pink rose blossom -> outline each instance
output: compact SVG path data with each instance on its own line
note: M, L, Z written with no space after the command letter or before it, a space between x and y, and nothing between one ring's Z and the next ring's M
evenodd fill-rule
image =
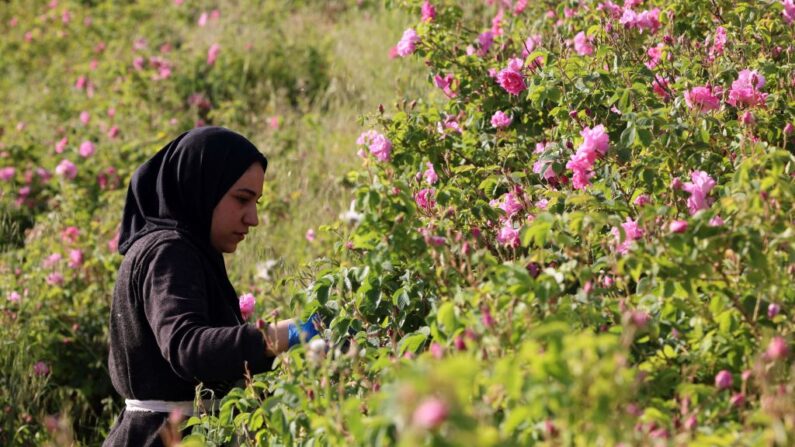
M423 174L424 179L429 185L433 185L437 182L438 178L433 165L431 162L427 162L426 165L427 169Z
M713 89L711 86L698 86L684 93L686 104L692 109L694 109L699 112L705 112L718 109L720 106L720 100L716 95L720 95L720 89L718 88Z
M447 405L441 400L434 397L424 399L415 410L412 417L413 424L418 427L430 430L437 428L447 419L449 412Z
M69 226L64 229L61 233L61 240L65 243L75 243L79 236L80 232L78 228L73 226Z
M689 211L691 215L696 214L698 211L706 209L710 206L713 200L707 196L716 184L715 180L710 177L706 172L700 171L693 171L691 174L691 182L685 183L682 188L691 195L687 202Z
M401 57L405 57L413 53L416 49L416 45L420 40L415 30L410 28L405 30L400 40L396 46L396 51L397 55Z
M305 237L307 241L311 242L315 241L316 237L316 234L314 230L310 228L311 229L308 229L305 235Z
M637 196L635 200L633 202L635 206L641 207L649 203L650 203L650 198L648 194L642 194L638 196Z
M789 135L795 132L795 125L792 124L794 123L789 122L784 126L783 131L783 132L785 135Z
M723 219L719 216L713 216L715 217L711 218L708 224L711 227L717 227L725 225Z
M456 92L452 90L455 79L453 74L448 74L443 77L439 75L434 75L434 82L437 87L443 90L444 94L449 98L454 98L457 96Z
M62 259L62 255L61 254L56 252L57 253L53 253L46 258L42 261L42 267L46 269L52 268L53 267Z
M492 20L492 26L491 31L494 35L499 36L503 34L502 23L504 16L504 11L501 7L498 12Z
M73 269L76 269L82 266L84 260L82 251L78 249L71 249L69 255L69 259L68 266Z
M75 83L75 88L81 90L85 89L88 80L86 76L80 75L77 79Z
M210 20L217 21L220 17L221 14L219 9L215 9L211 11L209 15Z
M491 31L487 31L482 33L478 37L478 43L477 56L483 57L487 54L493 43L494 33Z
M383 135L373 130L369 130L361 134L357 140L357 145L366 145L374 156L381 162L388 161L390 157L392 147L392 143Z
M55 169L55 173L69 180L73 180L77 174L77 167L73 163L68 160L64 159L59 164Z
M779 314L780 310L780 306L776 303L770 303L767 310L767 314L770 319L772 319Z
M494 128L504 128L510 126L512 122L512 117L508 115L501 111L496 111L491 119L491 123Z
M443 357L444 353L444 349L441 344L440 344L436 342L432 342L430 346L429 350L432 356L436 359L440 359Z
M38 361L38 362L34 364L33 369L34 374L38 376L44 376L49 374L50 373L50 369L47 363L46 363L42 361Z
M253 294L249 293L245 293L239 297L239 305L242 316L246 320L254 313L256 304L256 300Z
M202 27L206 26L208 19L208 14L205 12L203 12L200 16L197 22L197 26Z
M767 94L759 91L765 84L765 78L755 70L751 70L745 69L740 72L737 80L733 81L732 86L729 92L727 103L735 107L744 106L753 107L759 105L765 106Z
M574 48L577 53L582 56L589 56L593 54L594 49L590 42L590 39L586 36L584 32L580 31L574 38Z
M207 60L207 64L213 66L216 61L220 52L220 45L217 43L213 43L208 50Z
M651 47L647 50L647 55L650 60L644 64L650 69L653 69L661 62L662 52L665 47L664 43L660 43L655 46Z
M592 129L587 127L580 132L584 140L575 153L567 163L565 168L573 170L572 186L576 189L585 189L590 183L590 178L594 175L592 171L593 165L598 157L605 155L609 146L609 137L603 125L597 125Z
M792 24L795 20L795 1L791 0L782 0L782 2L784 9L782 13L784 19L787 24Z
M431 4L429 0L425 0L421 8L421 21L426 22L431 22L435 19L436 15L436 11L435 7Z
M48 275L46 279L46 283L49 285L58 286L62 285L64 281L63 275L61 273L57 272L53 272Z
M730 405L733 407L740 407L744 405L745 401L745 395L742 393L735 393L730 399Z
M11 291L8 295L7 299L9 300L7 301L13 302L15 303L20 301L21 297L21 296L18 292L14 291Z
M497 75L497 82L505 91L512 95L517 95L527 88L525 83L524 76L518 71L507 68L500 71Z
M628 217L621 225L625 235L623 241L621 239L621 231L616 227L612 228L611 232L615 239L617 245L616 250L622 254L626 254L630 249L632 242L644 236L644 230L638 227L637 222Z
M789 354L789 349L788 345L786 341L782 336L776 336L771 339L766 352L767 357L772 360L778 360L785 359Z
M8 181L12 179L13 179L14 176L16 171L14 167L9 166L9 167L0 168L0 180L4 181Z
M726 370L722 370L716 374L715 379L715 386L720 390L728 389L732 386L733 382L733 378L730 372Z
M79 118L82 124L87 125L90 121L90 116L89 112L85 111L82 111L79 116Z
M432 188L425 188L416 193L414 197L415 198L415 202L419 208L429 211L432 210L436 203L433 197L435 192Z
M119 129L117 126L113 126L108 130L107 134L108 138L113 139L117 138L119 134Z
M95 152L95 148L94 144L90 141L87 140L82 142L79 148L79 155L85 158L91 157Z
M687 231L688 225L687 221L683 220L676 220L671 222L669 226L669 230L673 233L683 233Z
M503 227L501 227L498 233L496 238L497 242L503 245L511 247L518 247L520 244L519 231L513 227L510 221L506 221Z
M68 141L66 137L64 137L56 143L55 148L55 152L59 154L63 152L65 149L68 143Z
M713 43L709 50L709 54L708 59L712 61L719 56L723 54L725 46L727 42L727 36L725 28L721 26L716 28L715 35L713 39Z
M625 9L619 22L626 27L631 29L633 28L638 29L642 34L644 30L649 30L653 35L661 26L659 21L660 9L655 7L654 9L638 13L630 9Z

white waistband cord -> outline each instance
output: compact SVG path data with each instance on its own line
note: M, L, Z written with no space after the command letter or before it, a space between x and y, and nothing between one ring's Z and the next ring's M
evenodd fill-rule
M170 413L175 410L179 410L185 416L194 416L194 401L173 401L151 400L147 400L125 399L126 411L150 412ZM203 400L201 408L206 411L214 411L218 406L218 400Z

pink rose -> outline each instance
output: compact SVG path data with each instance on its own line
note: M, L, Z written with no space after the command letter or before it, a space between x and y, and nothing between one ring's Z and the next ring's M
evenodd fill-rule
M709 86L698 86L684 93L686 104L692 109L694 109L699 112L705 112L718 109L720 106L720 99L714 94L720 94L720 90L716 88L713 92L713 88Z
M416 193L414 197L415 198L415 202L419 208L429 211L437 204L433 198L435 191L430 188L425 188Z
M423 175L426 182L430 185L436 184L438 177L435 171L433 164L429 162L426 163L427 168Z
M512 122L512 117L508 115L501 111L496 111L491 119L491 123L493 127L498 128L504 128L510 126Z
M305 235L306 240L310 242L313 242L316 238L316 234L314 230L312 229L308 229Z
M692 171L691 176L692 182L685 183L681 189L691 194L687 202L689 211L691 216L701 210L706 209L710 206L713 200L707 196L716 184L715 180L710 177L706 172L700 171Z
M506 221L503 227L501 227L498 233L496 238L497 242L505 246L513 247L517 247L520 245L519 232L517 229L514 229L510 221Z
M449 412L447 405L441 400L434 397L424 399L415 410L412 417L413 425L426 429L434 429L438 427L447 419Z
M733 378L730 372L726 370L722 370L716 374L715 379L715 386L720 390L728 389L732 386L733 382Z
M527 88L522 74L518 71L513 70L509 68L506 68L497 73L497 83L507 92L512 95L517 95Z
M90 141L86 140L86 141L82 142L79 148L79 153L81 157L87 158L91 157L95 152L95 148L94 144Z
M241 313L244 319L248 319L253 313L255 309L256 304L256 300L253 294L249 293L245 293L239 297L239 305Z
M675 220L670 223L669 228L672 233L683 233L687 231L688 225L687 221L681 220Z
M781 306L776 303L770 303L768 306L767 313L769 318L771 319L778 315L780 312L780 307Z
M795 1L791 0L782 0L782 2L784 9L782 13L784 19L787 24L792 24L795 20Z
M38 376L44 376L49 374L50 370L48 364L42 361L38 361L38 362L34 364L33 369L34 374Z
M745 69L740 72L737 80L733 81L732 86L729 92L727 103L735 107L744 106L754 107L759 105L764 106L768 95L759 91L765 84L765 78L755 70L751 70Z
M582 56L588 56L592 55L594 50L592 45L590 43L590 39L586 36L584 32L580 31L574 38L574 48L577 53Z
M396 46L396 54L401 57L405 57L413 53L416 49L416 45L420 40L415 30L410 28L405 30L400 40Z
M207 60L207 64L213 66L216 61L220 52L220 45L217 43L213 43L208 50Z
M767 349L766 354L769 359L776 360L784 359L788 356L789 352L789 348L787 342L782 336L776 336L771 339Z
M628 217L627 217L625 222L620 225L624 231L624 240L621 239L621 231L616 227L612 228L611 232L615 239L617 245L616 250L622 254L626 254L629 250L633 241L643 237L644 233L643 229L638 226L636 221Z
M431 22L435 19L436 15L436 11L435 7L431 4L429 0L425 0L421 8L421 21L426 22Z

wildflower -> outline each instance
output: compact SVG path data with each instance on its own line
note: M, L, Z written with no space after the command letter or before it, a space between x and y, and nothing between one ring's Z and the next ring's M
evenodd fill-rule
M447 419L449 412L447 405L441 400L434 397L424 399L415 410L412 417L413 424L424 429L434 429L438 427Z
M253 294L249 293L245 293L239 297L239 307L243 318L247 320L253 313L255 309L256 304L256 300Z
M574 38L574 48L577 53L582 56L589 56L593 54L593 47L590 43L590 38L586 37L585 33L581 31Z
M410 28L405 30L400 40L396 46L396 51L397 55L401 57L405 57L413 53L416 49L416 45L420 40L415 30Z
M496 79L500 86L511 95L517 95L527 88L524 79L524 77L520 71L515 69L515 64L513 64L508 67L498 72Z
M699 112L705 112L718 109L720 106L720 100L716 95L721 93L720 88L714 88L710 86L698 86L684 93L686 103L691 109L695 109Z
M765 84L765 78L755 70L744 69L738 75L738 79L733 81L728 97L727 103L735 107L742 106L746 106L753 107L759 105L765 106L767 94L759 91Z
M316 234L314 230L310 228L311 229L308 229L305 235L306 240L310 242L313 242L316 238Z
M733 379L730 372L726 370L722 370L716 374L715 379L715 385L719 390L723 390L731 387L733 383Z
M421 8L421 20L425 22L431 22L435 19L436 15L436 11L435 7L431 4L429 0L425 0Z
M64 159L59 164L55 169L55 173L67 179L71 180L75 178L77 174L77 167L73 163L68 160Z
M438 177L435 171L433 164L429 162L426 163L427 168L423 175L426 182L430 185L436 184Z
M425 188L416 193L414 197L416 203L419 208L429 211L437 204L433 198L434 190L429 188Z
M90 141L86 140L87 141L82 142L79 148L79 155L85 158L91 157L95 152L95 148L94 144Z
M644 236L644 232L643 229L638 227L637 222L628 217L627 217L626 221L620 225L624 231L625 236L622 242L621 237L621 231L616 227L612 228L611 232L615 239L617 244L616 249L619 253L624 254L628 252L632 242Z
M691 176L692 182L685 183L681 188L690 194L687 203L691 216L701 210L708 208L711 204L713 200L707 197L716 184L715 180L710 177L706 172L700 171L692 171Z
M766 354L768 358L774 360L778 360L783 359L787 357L789 353L789 349L788 345L786 341L783 337L779 336L775 336L770 342L767 349Z
M213 43L208 50L207 60L207 64L213 66L216 61L221 49L219 44L217 43Z
M510 126L512 122L512 117L508 115L501 111L496 111L491 119L491 123L494 128L504 128Z
M50 371L48 364L42 361L39 361L35 363L33 367L33 371L35 375L40 376L48 375Z
M683 220L675 220L670 223L669 228L672 233L683 233L687 231L688 225L687 221Z

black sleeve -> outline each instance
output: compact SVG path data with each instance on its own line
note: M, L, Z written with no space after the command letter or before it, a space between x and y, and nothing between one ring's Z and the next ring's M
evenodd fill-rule
M209 326L207 286L198 252L187 243L164 243L153 248L145 274L142 299L145 314L162 355L169 363L177 375L188 381L208 382L241 379L246 367L253 374L270 370L274 359L266 356L263 336L258 329L249 324L227 327L213 327Z

